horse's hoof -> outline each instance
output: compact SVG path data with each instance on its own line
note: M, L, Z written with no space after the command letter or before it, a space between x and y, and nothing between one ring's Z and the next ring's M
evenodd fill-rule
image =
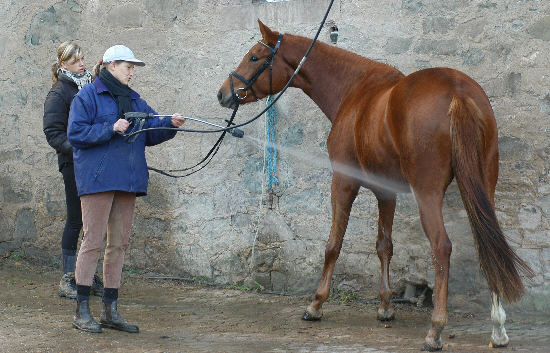
M494 343L492 340L489 344L489 347L492 348L504 348L508 346L508 342L504 344L500 344Z
M312 313L308 311L306 311L302 317L302 320L309 321L317 321L321 320L322 314L320 311L315 312L317 313Z
M433 347L427 343L426 342L421 350L422 351L426 351L430 352L441 351L442 349L442 347Z
M424 343L424 345L421 351L426 351L430 352L441 351L443 346L442 343L441 339L437 339L439 340L430 340Z
M394 310L392 309L387 310L381 309L379 309L377 313L377 318L378 320L383 322L386 321L390 321L394 320L395 316Z

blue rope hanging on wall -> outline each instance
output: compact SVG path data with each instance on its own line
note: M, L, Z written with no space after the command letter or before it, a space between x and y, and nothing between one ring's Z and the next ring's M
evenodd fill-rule
M273 190L273 186L279 183L277 176L276 178L277 156L277 150L275 140L275 132L274 125L277 124L278 118L277 111L274 104L267 110L266 115L266 148L267 152L266 156L267 160L268 188L269 192ZM267 105L270 105L274 98L272 96L268 96L266 102Z

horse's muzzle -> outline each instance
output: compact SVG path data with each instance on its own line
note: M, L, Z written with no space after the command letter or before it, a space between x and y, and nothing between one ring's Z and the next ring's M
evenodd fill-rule
M221 106L228 108L234 108L235 104L235 98L234 100L231 94L225 94L221 91L223 90L219 90L218 95L217 93L218 100Z

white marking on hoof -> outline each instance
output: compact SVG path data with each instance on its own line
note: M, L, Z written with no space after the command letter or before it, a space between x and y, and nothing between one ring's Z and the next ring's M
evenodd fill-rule
M493 348L504 347L508 346L509 340L504 325L506 318L506 314L501 304L500 298L494 293L492 293L492 300L491 317L493 324L493 328L490 342L489 347Z

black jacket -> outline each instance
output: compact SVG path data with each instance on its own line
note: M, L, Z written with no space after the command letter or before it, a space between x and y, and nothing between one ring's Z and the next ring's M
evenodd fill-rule
M78 85L74 82L64 75L59 75L58 81L50 90L46 98L44 105L43 128L47 141L56 151L58 155L59 171L65 163L73 163L73 149L67 138L67 131L70 105L74 97L78 92Z

